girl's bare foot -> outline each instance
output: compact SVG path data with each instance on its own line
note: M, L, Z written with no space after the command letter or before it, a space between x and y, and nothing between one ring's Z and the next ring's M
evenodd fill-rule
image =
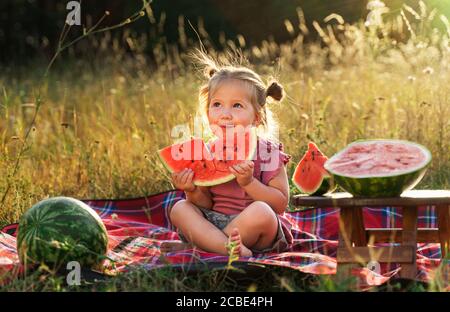
M235 247L233 251L233 254L238 255L245 257L251 257L252 253L250 249L249 249L242 243L239 231L237 228L234 228L231 233L229 237L228 244L233 243L235 244Z
M165 253L177 251L182 250L190 249L193 247L192 244L183 242L171 241L167 241L169 242L164 242L160 245L160 249L161 253Z

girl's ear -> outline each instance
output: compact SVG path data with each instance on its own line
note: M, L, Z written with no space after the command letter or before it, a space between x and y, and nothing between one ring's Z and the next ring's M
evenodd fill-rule
M255 116L254 124L257 128L260 124L261 120L260 115L256 113Z

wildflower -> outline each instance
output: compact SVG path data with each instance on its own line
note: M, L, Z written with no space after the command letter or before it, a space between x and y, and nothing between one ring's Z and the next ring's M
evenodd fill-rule
M426 74L430 75L434 73L434 69L431 67L426 67L423 71L424 74Z
M407 77L407 78L410 82L414 82L416 79L416 77L410 75L410 76Z
M248 287L247 292L256 292L257 290L257 285L254 283L253 283Z

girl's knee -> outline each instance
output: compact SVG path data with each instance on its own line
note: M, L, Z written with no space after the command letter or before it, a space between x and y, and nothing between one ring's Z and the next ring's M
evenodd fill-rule
M254 219L258 224L266 226L277 224L277 219L276 214L273 210L267 203L260 201L255 201L247 208L251 208L251 214Z
M179 200L171 207L169 212L169 216L172 217L178 214L179 212L185 204L186 200Z
M201 214L201 211L191 203L186 200L180 200L174 204L169 213L170 218L182 216L185 216L187 212L188 213L194 213Z

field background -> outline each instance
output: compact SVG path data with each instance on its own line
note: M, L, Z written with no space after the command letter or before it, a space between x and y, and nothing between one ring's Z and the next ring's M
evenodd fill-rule
M197 92L205 80L188 55L200 43L195 37L185 35L193 30L185 19L177 18L177 40L168 40L162 27L157 38L134 31L107 31L87 36L58 55L48 74L44 77L50 58L44 53L27 58L23 63L13 58L0 67L0 226L17 221L23 213L42 198L62 195L80 198L121 198L142 196L172 188L166 172L157 159L155 152L173 141L169 133L174 126L192 123L197 107ZM282 102L270 104L280 125L280 140L293 158L288 168L290 176L310 140L315 141L325 154L330 156L355 139L394 138L415 141L429 148L433 156L432 164L418 189L450 189L450 45L449 0L440 3L411 1L405 7L395 0L381 22L366 25L369 12L364 4L358 17L351 16L350 22L324 7L321 20L314 21L299 7L292 8L291 18L282 20L283 34L282 39L272 36L254 43L241 34L228 38L214 38L201 23L193 26L209 54L222 60L240 54L246 59L242 63L254 69L266 79L274 76L284 86L287 96ZM140 272L114 280L98 290L134 290L137 278L143 290L201 290L218 282L210 275L200 284L170 271L153 276ZM64 283L60 278L52 276L36 284L20 280L9 289L26 290L64 290ZM295 279L288 279L275 272L275 290L305 290ZM138 20L153 27L163 24L150 5ZM335 290L339 287L318 277L308 290ZM224 289L243 289L239 285L224 278ZM80 31L73 27L68 38L76 38ZM261 290L263 286L250 284L251 290ZM149 37L153 40L149 55Z

